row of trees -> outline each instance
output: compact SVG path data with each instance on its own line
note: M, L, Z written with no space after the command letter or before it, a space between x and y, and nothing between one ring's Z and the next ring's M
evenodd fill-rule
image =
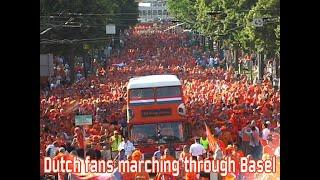
M172 0L168 0L168 9L170 14L178 20L186 23L188 27L209 38L223 45L219 47L231 48L237 54L239 49L248 54L255 53L262 57L280 59L280 0L182 0L178 1ZM263 18L263 26L255 26L251 23L255 20L259 18Z
M69 62L73 70L74 60L74 56L81 56L85 59L88 59L89 52L95 49L103 49L113 38L115 43L118 42L120 32L136 24L139 13L138 12L138 4L132 0L40 0L40 53L51 53L64 56ZM112 38L111 35L106 35L106 24L111 23L116 24L116 34Z

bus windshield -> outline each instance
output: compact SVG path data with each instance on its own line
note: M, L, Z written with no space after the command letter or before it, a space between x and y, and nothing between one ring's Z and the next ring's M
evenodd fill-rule
M151 124L137 125L133 125L131 132L132 138L132 140L135 145L140 144L152 144L159 143L157 144L166 143L184 142L183 127L181 122L174 122L172 123L165 123Z
M181 94L180 87L178 86L170 86L168 87L158 87L156 90L156 98L171 97L175 97L179 96L180 98Z
M145 124L143 125L135 125L132 127L131 134L132 138L131 139L133 142L133 144L144 144L146 143L151 144L155 143L155 142L157 135L157 124Z
M145 88L141 89L131 89L130 92L130 99L153 99L154 97L154 92L153 88Z

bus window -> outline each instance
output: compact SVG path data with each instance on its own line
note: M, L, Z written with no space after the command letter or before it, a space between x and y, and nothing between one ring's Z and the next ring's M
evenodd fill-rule
M151 144L155 143L155 140L157 136L157 125L155 124L145 124L143 125L135 125L133 126L131 131L133 144Z
M173 142L180 142L184 140L182 127L182 123L180 122L176 122L174 123L160 123L159 125L159 129L163 140L166 142L172 141Z
M153 99L154 97L154 92L152 88L146 88L142 89L131 89L130 92L130 99Z
M175 97L179 96L180 98L181 94L180 87L178 86L172 86L170 87L158 87L156 90L156 98L171 97Z

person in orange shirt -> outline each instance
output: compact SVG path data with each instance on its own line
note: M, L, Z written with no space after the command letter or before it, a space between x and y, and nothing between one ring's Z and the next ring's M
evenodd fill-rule
M134 180L138 178L140 179L138 180L149 180L150 178L148 173L146 172L144 172L144 168L142 168L142 172L127 172L122 175L127 178L124 178L124 180ZM131 154L130 159L137 161L141 160L142 156L142 155L141 151L137 149L138 150L136 150Z
M225 152L225 156L232 156L232 155L234 152L234 146L230 144L226 147Z
M248 121L245 127L241 130L242 136L242 148L244 152L245 155L248 155L249 151L250 134L251 131L252 133L252 131L250 127L250 122Z
M44 171L44 156L42 151L40 151L40 179L44 179L44 174L45 176Z
M225 145L232 144L233 144L233 139L231 133L227 130L228 129L224 126L221 127L222 134L220 135L220 139Z
M243 178L247 180L255 180L256 178L255 177L255 173L245 172L243 174ZM253 156L249 155L247 157L248 160L253 160Z
M224 178L224 180L236 180L236 175L233 173L228 173Z
M66 161L67 160L74 160L69 158L70 155L69 155L65 153L65 149L63 148L59 148L59 152L58 153L53 159L54 161L55 159L58 164L57 160L58 161L62 161L60 160L63 159ZM60 180L61 178L61 180L65 178L63 177L65 177L67 173L59 172L58 173L58 179ZM65 169L65 171L67 167L65 163L63 169ZM71 168L69 165L68 169L74 169L73 168L73 167Z
M265 145L263 148L263 154L273 154L274 150L270 145Z
M79 149L78 153L79 157L84 158L84 137L83 133L79 127L76 127L74 130L76 141L78 145Z
M263 140L265 139L260 138L260 142L263 147L267 145L268 145L268 140Z
M180 155L179 160L183 160L188 156L189 152L189 146L188 145L184 145L182 149L183 149L183 150Z
M155 180L176 180L177 178L173 176L172 168L171 167L171 172L162 172L157 174L155 178ZM168 148L164 149L164 154L161 158L161 160L167 161L171 161L171 162L175 160L175 158L173 158L170 154L170 152ZM165 168L168 169L170 168Z
M180 155L179 157L180 165L180 169L179 178L183 178L181 177L185 176L186 171L185 173L184 169L185 170L184 166L184 162L186 158L187 159L191 157L190 153L189 152L189 147L188 145L184 145L182 149L183 149L183 150Z

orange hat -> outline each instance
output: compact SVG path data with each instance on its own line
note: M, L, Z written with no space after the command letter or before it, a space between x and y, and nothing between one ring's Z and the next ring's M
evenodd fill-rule
M236 175L234 173L231 173L227 174L227 176L225 176L225 180L236 180Z
M134 160L139 161L142 157L142 152L141 154L140 150L137 150L133 152L132 155L132 160Z

